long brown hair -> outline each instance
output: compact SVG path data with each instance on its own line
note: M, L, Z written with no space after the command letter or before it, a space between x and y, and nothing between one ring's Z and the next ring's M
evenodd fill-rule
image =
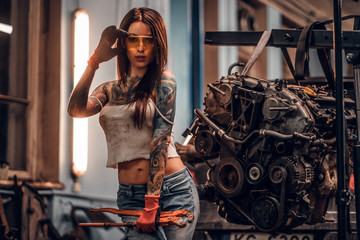
M148 25L155 40L155 44L154 48L155 54L154 60L149 64L146 72L135 90L135 94L134 99L131 100L131 104L137 103L136 104L134 119L134 123L138 128L142 128L144 122L146 117L146 109L149 96L156 99L153 93L153 90L157 82L160 81L162 73L164 70L167 63L167 48L168 50L167 41L166 28L163 20L160 14L156 11L149 8L142 7L140 8L134 8L129 11L123 19L120 25L120 28L127 31L132 22L140 21ZM120 52L117 57L117 64L119 81L125 84L127 75L129 74L130 66L130 62L127 56L127 50L124 45L118 43L118 47L120 47Z

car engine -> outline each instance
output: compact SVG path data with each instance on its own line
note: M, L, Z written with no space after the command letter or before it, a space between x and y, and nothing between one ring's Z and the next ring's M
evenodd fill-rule
M211 159L218 159L215 163L209 164L206 183L198 186L200 197L218 205L218 214L229 222L254 226L262 232L273 232L287 230L303 224L315 224L333 220L325 217L329 201L335 194L337 189L336 150L335 118L336 112L335 99L332 92L326 84L292 84L283 80L268 81L249 76L242 76L237 72L231 73L234 63L229 69L229 75L208 85L209 89L204 99L204 111L195 108L196 117L188 130L188 134L194 137L194 143L196 151L206 163ZM351 163L351 148L356 139L356 122L355 103L349 90L344 97L345 113L346 162Z

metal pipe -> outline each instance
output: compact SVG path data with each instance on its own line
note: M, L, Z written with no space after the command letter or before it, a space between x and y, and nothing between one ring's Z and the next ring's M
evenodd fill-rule
M225 96L226 95L225 92L224 92L218 88L213 85L214 84L209 83L207 86L212 89L216 91L222 95Z
M193 109L198 108L201 106L203 80L202 79L202 62L201 58L202 50L202 42L201 44L202 38L201 34L202 32L201 12L202 8L202 1L198 0L194 0L190 2L192 10L191 21L192 30L191 32L192 38L191 36L192 41L191 58L191 71L192 85L193 89L192 96Z
M247 136L244 140L240 140L233 138L229 136L220 128L206 116L205 115L201 110L197 109L194 110L195 114L202 120L206 122L209 126L215 130L216 134L217 134L222 138L228 141L230 141L239 144L243 144L249 140L250 138L256 134L259 134L259 131L254 131Z
M312 137L311 136L307 136L303 134L297 132L293 132L293 134L286 134L278 133L278 132L266 129L260 129L259 134L268 137L278 138L277 139L285 141L300 140L311 141L312 139Z
M360 64L355 64L353 69L354 73L354 89L355 95L356 111L357 119L356 124L357 122L358 138L358 142L359 140L360 120L360 81Z
M343 75L342 68L342 38L341 15L341 0L333 0L334 22L334 48L335 62L336 88L336 122L337 130L336 128L337 150L337 162L338 180L337 199L336 197L338 208L338 234L337 238L340 239L347 240L348 238L346 233L346 229L348 225L348 214L346 205L347 201L346 192L347 194L347 189L345 183L345 135L344 112L344 104L343 100L344 96L344 89L342 75Z

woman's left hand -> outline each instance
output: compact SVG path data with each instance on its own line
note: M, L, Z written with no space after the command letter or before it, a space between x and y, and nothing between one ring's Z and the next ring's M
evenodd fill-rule
M147 233L155 232L157 229L156 223L157 224L160 213L159 201L160 195L157 196L145 195L145 208L144 208L142 213L136 223L136 228L138 232L142 232Z

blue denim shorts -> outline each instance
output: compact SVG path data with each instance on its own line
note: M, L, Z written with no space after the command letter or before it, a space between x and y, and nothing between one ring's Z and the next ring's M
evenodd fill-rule
M181 170L168 176L164 177L161 191L160 202L160 207L162 211L174 211L182 209L191 210L194 215L194 222L191 223L187 222L186 216L182 219L187 223L185 228L180 228L174 225L162 227L158 227L158 231L154 233L138 233L135 228L126 228L127 239L140 239L144 240L151 239L168 239L191 240L194 233L200 210L199 199L196 187L191 175L186 168ZM120 183L117 195L117 202L119 209L136 210L142 210L144 207L144 196L147 192L147 185L138 185L124 184ZM138 217L130 216L122 216L122 222L136 222Z

